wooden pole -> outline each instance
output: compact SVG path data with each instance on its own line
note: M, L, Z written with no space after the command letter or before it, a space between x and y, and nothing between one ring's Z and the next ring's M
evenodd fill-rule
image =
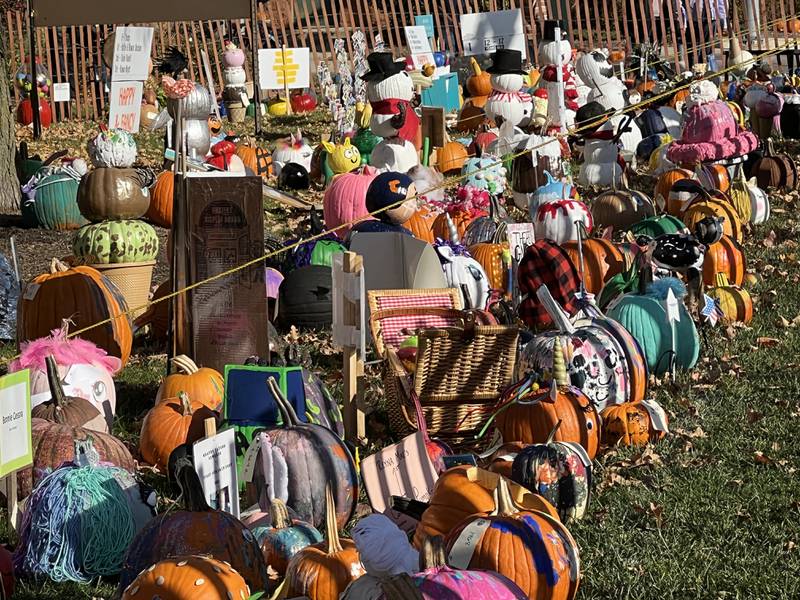
M364 368L357 346L347 345L343 350L344 400L344 419L345 433L347 440L356 444L366 436L365 427L365 417L362 407ZM360 307L344 295L343 303L344 315L344 326L360 327ZM348 274L363 272L363 258L354 252L344 252L343 273Z
M284 91L286 106L287 115L291 115L292 111L289 93L289 88L288 75L286 55L286 47L284 43L281 49L282 55L283 71Z
M4 490L7 502L7 509L8 521L12 528L17 531L19 516L18 496L17 487L17 472L15 471L6 476L4 483Z
M29 61L30 75L32 82L30 96L33 120L33 139L38 140L41 136L42 130L40 110L40 101L38 93L38 89L36 67L36 48L35 17L34 10L29 0L27 4L28 9L29 47Z
M255 106L254 109L254 135L257 136L261 134L261 93L259 77L259 69L258 52L260 43L260 36L258 24L257 5L257 0L251 0L251 27L253 34L251 38L252 54L252 60L254 99Z
M217 432L216 419L212 417L210 417L204 420L204 428L205 438L209 438L215 436Z

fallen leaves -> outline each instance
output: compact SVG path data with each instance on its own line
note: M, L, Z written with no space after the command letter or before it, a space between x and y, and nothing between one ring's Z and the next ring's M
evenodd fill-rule
M652 518L656 525L656 529L662 529L665 521L663 513L663 507L650 501L647 507L634 506L634 511L638 513Z
M773 347L777 346L781 343L779 339L775 338L767 337L758 337L756 341L756 345L760 347Z

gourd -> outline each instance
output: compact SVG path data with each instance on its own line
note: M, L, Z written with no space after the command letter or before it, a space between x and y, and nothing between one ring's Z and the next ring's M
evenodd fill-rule
M252 590L267 590L270 582L260 549L252 533L237 519L227 512L210 508L206 501L200 481L189 458L181 457L176 461L175 478L181 491L182 508L164 512L152 519L136 536L128 549L119 581L119 593L126 589L145 569L169 557L193 555L209 555L222 562L227 563L239 573Z
M529 598L548 598L554 600L571 600L576 596L580 575L580 563L577 545L567 529L556 519L542 512L517 509L509 496L507 482L500 478L496 490L495 511L488 516L468 517L446 538L450 564L457 568L495 571L515 582ZM466 555L458 550L469 536L473 552L468 560L455 560ZM488 521L488 527L476 529L479 522Z
M222 375L214 369L206 367L200 368L192 359L185 355L181 355L171 358L172 372L163 379L158 389L154 404L158 404L166 400L174 400L181 393L186 393L193 402L202 404L212 410L219 410L222 404L224 383Z
M31 416L49 421L67 425L71 427L79 427L108 433L108 424L99 410L90 401L80 397L66 396L58 374L58 368L54 359L51 355L46 357L47 372L50 387L51 399L32 408Z
M178 600L192 597L207 600L224 600L246 598L250 598L250 588L240 574L228 564L209 556L182 556L166 558L146 569L126 588L122 595L122 600L135 600L157 598Z
M150 204L145 216L150 221L159 226L169 228L172 222L174 186L174 173L170 170L160 173L152 190Z
M344 592L348 584L365 573L360 561L354 541L339 536L334 501L334 493L328 485L325 494L326 501L325 520L327 541L308 546L299 551L289 562L286 573L286 596L290 598L298 596L306 596L311 600L338 600L340 594Z
M603 421L603 443L608 446L642 446L648 443L654 443L663 438L666 432L655 427L648 405L654 405L655 401L648 401L648 403L638 402L625 403L606 407L601 414ZM660 410L666 426L666 414L656 405L656 410Z
M128 359L132 344L132 331L129 316L120 316L128 309L125 301L114 284L96 270L87 266L69 267L57 259L53 259L48 273L37 276L28 285L18 304L17 338L20 343L49 335L52 331L61 327L64 319L71 319L75 328L79 329L110 319L109 322L82 333L81 337L94 343L111 355L119 358L124 366Z
M154 229L148 224L138 220L115 220L89 224L79 229L74 236L72 248L74 255L94 264L112 264L140 262L154 260L158 253L158 237Z
M84 175L81 179L77 194L77 204L84 217L93 222L109 219L138 219L146 213L150 205L150 196L148 188L144 186L139 172L133 169L109 168L100 167L93 170Z
M200 402L192 400L186 392L179 392L176 398L164 399L149 410L143 421L140 435L139 448L144 460L166 474L170 454L180 445L193 443L205 436L204 422L207 418L217 419L217 414Z

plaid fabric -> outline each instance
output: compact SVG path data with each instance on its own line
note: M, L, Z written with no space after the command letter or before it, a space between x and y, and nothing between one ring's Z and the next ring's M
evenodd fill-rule
M543 329L552 325L552 320L536 296L536 292L543 284L547 287L556 301L562 306L567 313L573 314L580 308L575 295L579 288L579 276L577 270L565 250L550 240L538 240L527 249L518 269L518 280L520 291L523 295L523 299L519 306L519 314L524 323L533 329Z
M404 315L393 317L387 317L379 321L381 337L385 345L389 348L397 349L402 341L408 336L402 330L409 330L413 331L425 328L438 328L455 326L459 324L458 319L451 319L435 315ZM452 296L443 294L433 295L385 296L379 297L378 304L380 310L403 308L455 308Z

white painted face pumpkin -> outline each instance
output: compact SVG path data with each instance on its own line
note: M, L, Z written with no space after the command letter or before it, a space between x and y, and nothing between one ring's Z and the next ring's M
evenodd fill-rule
M561 65L566 64L572 60L572 46L568 40L555 41L551 40L541 42L539 48L539 63L542 65L557 64L559 56L559 49L561 54Z
M510 93L517 92L521 90L524 84L524 76L519 74L496 74L491 76L490 80L493 89L501 92Z
M414 86L410 77L406 71L402 72L382 80L367 83L367 97L370 102L376 102L388 99L397 99L411 101L414 95Z

